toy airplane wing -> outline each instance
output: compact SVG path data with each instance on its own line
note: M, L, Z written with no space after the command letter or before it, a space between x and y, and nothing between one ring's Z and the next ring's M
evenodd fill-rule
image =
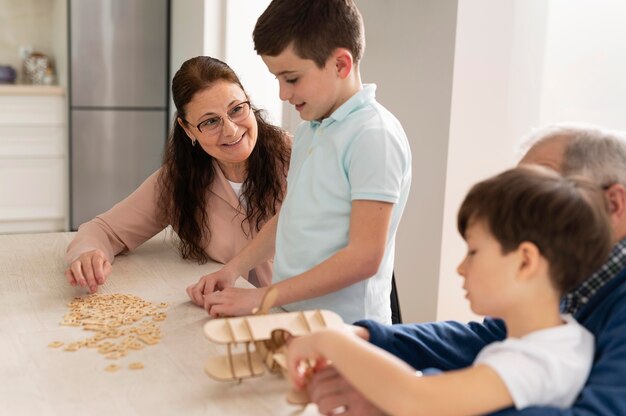
M324 310L314 310L312 311L304 311L263 315L255 315L249 316L217 319L207 322L204 327L205 335L213 342L219 344L253 342L271 340L273 330L279 329L287 331L293 336L301 336L325 328L337 328L343 325L341 317L332 311Z
M227 346L227 356L217 357L210 357L205 366L205 371L213 378L220 381L232 381L262 375L266 367L273 372L279 371L281 366L281 357L276 353L283 352L284 341L286 332L292 336L302 336L326 328L339 328L344 325L341 317L332 311L324 310L312 310L286 313L215 319L205 323L204 332L208 339L215 343ZM233 353L233 347L245 347L245 353Z
M262 375L265 371L262 356L255 350L250 351L248 343L246 353L232 353L229 345L229 354L225 357L210 357L205 366L206 373L213 378L219 381L233 381Z

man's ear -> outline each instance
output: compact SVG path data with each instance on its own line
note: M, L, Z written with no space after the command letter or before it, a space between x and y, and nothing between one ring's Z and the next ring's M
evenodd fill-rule
M541 254L538 247L533 242L525 241L518 246L517 251L520 260L518 272L518 277L523 280L527 280L535 276L540 268Z
M623 185L617 183L612 185L604 192L608 203L609 213L613 227L613 228L618 230L622 228L626 227L626 190Z
M348 49L344 48L336 48L332 55L334 65L338 75L342 79L347 78L351 73L354 65L353 58L351 53Z
M188 127L183 120L179 117L177 117L177 122L179 125L185 132L189 138L190 139L193 141L197 140L196 139L188 128Z

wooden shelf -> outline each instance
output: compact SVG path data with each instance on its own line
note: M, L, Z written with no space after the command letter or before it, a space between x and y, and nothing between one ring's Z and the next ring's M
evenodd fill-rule
M15 84L0 84L0 95L57 95L61 96L65 95L65 88L57 85L37 85Z

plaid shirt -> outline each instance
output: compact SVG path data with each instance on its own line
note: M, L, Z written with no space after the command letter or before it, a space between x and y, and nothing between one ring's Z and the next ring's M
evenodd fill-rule
M604 263L598 271L574 289L563 296L561 300L561 311L564 313L574 314L580 310L598 290L626 267L626 237L614 246L609 256L608 261Z

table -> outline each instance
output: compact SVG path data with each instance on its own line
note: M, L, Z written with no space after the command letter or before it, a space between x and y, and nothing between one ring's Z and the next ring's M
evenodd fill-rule
M132 294L154 303L168 302L167 319L159 323L162 334L161 342L117 360L108 360L92 348L71 352L47 347L52 340L70 341L83 339L90 334L78 328L59 325L64 315L69 312L68 301L87 294L86 289L70 287L64 275L63 254L74 233L52 233L48 234L0 235L0 415L173 415L318 415L314 404L305 408L289 405L285 399L289 384L282 377L270 374L236 383L220 383L209 378L202 368L211 354L223 354L223 350L206 339L201 328L209 318L205 311L189 302L185 289L202 275L217 269L219 265L215 263L199 265L181 259L171 238L163 232L130 254L117 257L107 282L97 293L119 293ZM127 364L139 360L146 366L141 370L128 370ZM123 368L113 374L103 370L113 361Z

